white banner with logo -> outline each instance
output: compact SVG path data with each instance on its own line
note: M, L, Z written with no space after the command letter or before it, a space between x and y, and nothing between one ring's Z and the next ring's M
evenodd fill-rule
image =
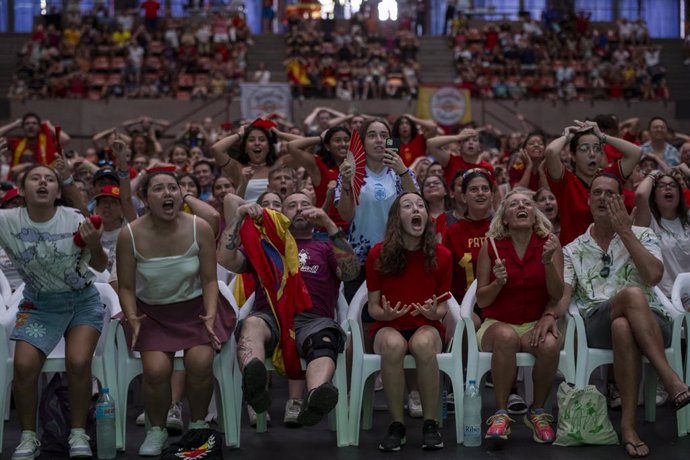
M289 83L241 83L241 115L244 120L253 120L271 113L278 112L285 115L286 119L291 119L291 113L292 99Z

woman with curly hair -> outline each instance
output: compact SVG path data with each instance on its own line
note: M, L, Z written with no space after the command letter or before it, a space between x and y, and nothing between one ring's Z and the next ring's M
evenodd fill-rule
M297 166L304 167L306 173L311 179L316 197L315 205L322 208L326 202L328 205L328 215L341 230L346 231L349 224L341 218L336 207L332 205L333 192L339 173L339 168L347 155L351 135L349 130L342 126L335 126L327 130L319 136L299 138L292 141L288 144L288 152L295 161ZM316 156L307 149L317 146Z
M487 240L480 251L477 269L477 302L482 311L483 322L476 334L480 350L492 353L492 372L497 409L487 422L489 426L484 439L495 441L506 441L510 432L510 418L507 412L509 394L516 375L516 352L532 353L536 360L533 370L534 392L533 402L524 418L525 424L533 430L533 440L539 443L552 443L555 435L550 423L553 419L543 408L555 378L560 352L560 339L554 309L563 292L563 254L557 237L551 233L551 224L529 196L519 191L511 191L502 201L490 225Z
M442 351L445 330L441 321L448 309L447 302L443 299L451 286L452 262L449 250L436 242L435 228L430 218L427 204L419 194L407 192L400 195L391 206L383 242L376 245L370 251L366 261L366 274L368 289L368 312L375 321L369 332L374 338L374 352L381 356L381 370L385 395L392 422L385 437L380 442L379 449L383 451L397 451L407 441L403 407L404 389L403 359L408 352L416 359L418 385L421 398L424 419L422 449L438 449L444 447L436 418L438 410L439 372L436 354Z

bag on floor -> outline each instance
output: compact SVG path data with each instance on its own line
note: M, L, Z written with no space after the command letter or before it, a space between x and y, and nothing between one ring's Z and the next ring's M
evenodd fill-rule
M193 429L187 431L178 441L172 444L162 452L161 460L199 459L208 460L223 460L222 448L223 444L222 434L212 429Z
M618 437L612 426L608 414L606 399L592 384L583 389L577 389L563 381L559 386L557 393L557 399L559 410L557 436L554 444L562 446L597 445L603 445L618 444Z
M40 438L42 451L67 455L69 451L68 439L70 434L71 421L71 414L69 400L69 395L66 376L61 373L56 373L42 392L38 413L42 433ZM90 444L93 452L96 446L95 412L92 406L87 415L86 433L90 438Z

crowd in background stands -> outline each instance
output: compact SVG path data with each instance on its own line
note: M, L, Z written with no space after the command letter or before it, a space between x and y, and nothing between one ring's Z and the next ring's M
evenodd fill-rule
M589 15L581 12L572 18L565 18L557 22L547 20L535 21L528 14L516 23L487 24L483 28L473 27L460 15L453 21L452 46L457 72L456 82L471 91L474 97L517 100L528 98L540 98L568 100L579 99L624 99L667 100L669 96L664 69L660 64L661 47L650 44L647 28L643 20L631 22L622 17L611 29L590 28Z
M285 62L287 74L295 94L301 97L313 97L338 98L344 100L375 98L400 98L404 96L416 97L419 78L419 67L417 62L418 40L409 23L396 30L389 27L381 27L377 21L368 21L358 14L347 25L325 28L324 22L294 20L290 22L290 31L286 34L287 56Z
M147 98L170 97L181 99L215 97L239 93L239 82L245 79L247 47L251 44L250 31L242 14L238 12L218 12L208 19L168 18L139 19L135 10L118 14L115 18L104 15L67 16L63 24L37 25L30 38L18 53L18 66L8 96L13 99L52 98L96 99L111 98Z

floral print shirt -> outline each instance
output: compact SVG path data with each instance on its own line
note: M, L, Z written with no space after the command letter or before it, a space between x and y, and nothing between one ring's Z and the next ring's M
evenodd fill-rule
M634 286L641 288L647 297L650 307L660 312L663 316L669 317L654 294L653 286L646 285L641 279L638 270L618 234L614 235L607 251L602 250L591 235L592 224L587 231L564 248L564 282L573 287L572 299L582 314L601 302L609 300L625 287ZM657 259L662 260L659 238L654 231L648 228L632 226L632 231L645 248Z

